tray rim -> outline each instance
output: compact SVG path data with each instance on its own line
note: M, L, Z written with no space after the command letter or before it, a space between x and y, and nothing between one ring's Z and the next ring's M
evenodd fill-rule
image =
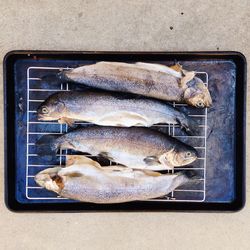
M247 76L246 67L247 63L246 58L241 52L233 51L183 51L179 52L155 51L92 51L69 51L29 50L12 50L5 55L3 61L4 107L4 186L5 205L8 209L14 212L33 212L37 211L44 212L77 212L86 211L93 212L130 211L136 212L147 211L212 211L230 211L232 212L241 210L244 206L246 193L245 183L246 179L245 174L246 154L245 150L246 126L246 90L247 86L246 82ZM236 154L235 165L237 161L235 184L236 188L235 193L235 200L230 203L216 202L211 202L207 203L203 202L172 202L167 203L160 202L140 201L116 204L104 204L78 203L51 203L45 204L25 203L19 203L15 198L15 160L13 150L13 146L15 142L14 117L10 112L15 102L14 93L14 87L12 90L7 83L14 79L13 69L14 63L17 58L29 58L33 56L55 58L74 57L83 57L84 55L101 56L161 56L183 60L227 59L233 60L236 65L236 100L237 118L235 122L237 132L235 135L235 152Z

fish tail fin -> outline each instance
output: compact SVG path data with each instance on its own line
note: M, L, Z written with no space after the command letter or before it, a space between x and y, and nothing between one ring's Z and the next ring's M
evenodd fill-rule
M45 135L41 137L36 143L37 150L37 154L40 156L52 156L50 157L56 156L56 153L60 146L60 143L56 141L58 137L59 139L60 135Z
M171 192L177 188L178 187L183 185L187 183L191 180L192 180L192 178L188 172L192 172L190 171L178 171L180 172L176 172L174 176L173 174L173 179L171 185L167 187L167 190L166 194L170 193ZM164 179L164 174L163 177Z
M183 184L186 184L188 188L189 187L194 187L192 186L198 184L202 182L201 178L202 178L197 171L191 170L184 170L186 171L181 171L179 175L181 175L183 179Z
M187 178L190 179L197 179L197 173L193 170L186 170L179 173L183 175Z
M63 70L56 75L57 77L60 81L61 82L67 82L71 80L67 77L67 76L66 72L70 71L68 70Z
M41 78L41 87L48 88L48 85L52 86L57 87L61 85L61 81L60 80L57 76L57 74L50 74L46 75L42 77Z
M179 186L190 182L191 181L196 180L198 177L196 172L192 170L184 170L186 171L181 171L176 174L178 175L176 179L177 186Z
M199 127L199 123L190 117L187 117L189 116L185 114L183 118L181 119L177 119L177 120L182 128L184 128L187 134L192 135L199 135L200 131Z

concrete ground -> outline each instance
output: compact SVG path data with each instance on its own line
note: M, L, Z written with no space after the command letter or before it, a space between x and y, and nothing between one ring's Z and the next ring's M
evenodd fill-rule
M0 0L0 7L0 57L2 58L8 51L16 49L56 50L141 51L177 51L230 50L240 51L250 58L250 21L249 17L250 5L248 0L215 1L183 0L176 1L164 0L160 1L140 0L135 1L131 0L93 0L55 1ZM248 199L244 209L237 213L72 213L58 214L50 213L16 214L7 210L4 204L3 175L3 117L1 117L0 127L2 144L0 154L2 166L0 170L0 226L1 230L0 249L139 249L249 249L250 221L250 204ZM3 116L3 87L0 83L1 99L1 115ZM249 196L250 180L249 171L247 171L247 196ZM248 112L247 127L247 139L249 139L249 114ZM249 165L249 156L247 156L247 165ZM2 80L2 66L0 70ZM250 146L248 140L246 148Z

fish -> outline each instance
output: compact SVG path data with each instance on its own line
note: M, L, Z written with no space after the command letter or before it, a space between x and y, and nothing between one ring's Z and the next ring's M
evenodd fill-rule
M86 65L72 69L60 71L57 75L59 80L67 82L73 82L87 86L111 91L132 93L140 95L168 101L173 101L187 104L199 108L209 107L212 105L212 101L210 93L207 87L201 79L197 77L195 72L182 69L182 65L175 65L171 68L164 65L138 62L136 63L111 62L105 61L101 61L94 64Z
M157 172L131 169L126 168L119 166L103 167L96 162L86 157L82 156L76 161L72 161L71 164L65 167L58 167L48 168L35 175L35 181L38 185L56 193L61 197L67 198L83 202L87 202L100 204L121 203L135 201L141 201L164 196L175 190L178 187L190 181L190 177L182 172L175 174L162 174Z
M199 134L199 126L197 122L186 114L163 102L153 99L143 97L141 98L135 98L134 96L122 95L119 93L87 91L66 91L64 92L57 92L48 97L37 109L38 120L47 121L57 120L61 124L65 123L72 127L75 121L83 121L93 123L97 125L108 126L119 126L124 127L139 126L150 127L155 124L160 124L164 123L171 124L179 124L188 134L195 135Z
M36 141L37 154L41 156L54 156L58 150L70 149L90 154L93 156L101 156L112 161L128 167L139 168L137 169L160 170L172 169L175 167L183 166L191 163L197 159L197 151L192 147L172 137L158 131L152 129L141 127L133 127L129 128L121 127L113 127L87 126L89 127L79 128L62 135L44 135Z

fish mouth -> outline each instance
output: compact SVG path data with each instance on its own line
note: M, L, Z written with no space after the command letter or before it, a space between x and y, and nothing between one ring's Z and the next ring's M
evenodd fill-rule
M192 156L194 157L186 158L184 162L185 165L189 164L193 162L197 159L197 156Z
M37 117L37 119L40 121L48 121L55 120L53 118L48 116L44 116L43 114L39 114L38 112Z
M54 168L49 168L42 171L35 175L34 179L37 184L42 187L55 192L59 192L60 191L60 187L57 184L53 179L53 177L57 175L58 171L62 170L61 169L61 167L56 167Z
M47 174L38 173L34 178L35 181L39 186L44 187L46 186L46 182L50 180L49 175Z
M212 106L212 99L210 95L209 93L209 95L206 102L205 103L205 107L209 108L210 107Z
M212 106L212 102L214 102L212 100L211 95L208 88L209 87L205 87L204 96L204 106L208 108Z
M38 120L43 120L44 118L42 115L38 114L37 117Z

